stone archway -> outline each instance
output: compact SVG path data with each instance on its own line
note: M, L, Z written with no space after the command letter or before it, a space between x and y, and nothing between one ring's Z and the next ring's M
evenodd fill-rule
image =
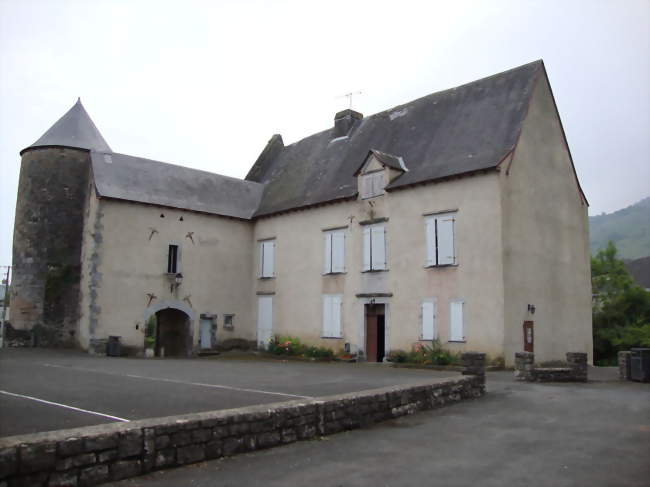
M193 325L195 321L195 314L193 310L181 302L173 300L161 300L145 310L145 323L152 316L156 316L155 345L155 355L168 357L172 356L183 357L191 356L193 351Z
M192 350L192 338L190 321L190 317L184 312L180 310L172 308L167 308L156 312L156 342L155 355L161 357L184 357L191 356Z

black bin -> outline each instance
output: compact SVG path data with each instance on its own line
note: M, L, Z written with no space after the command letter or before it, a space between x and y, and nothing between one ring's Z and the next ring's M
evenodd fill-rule
M107 344L107 356L118 357L121 355L121 336L109 336Z
M650 382L650 348L632 348L630 352L630 379L634 381L645 382Z

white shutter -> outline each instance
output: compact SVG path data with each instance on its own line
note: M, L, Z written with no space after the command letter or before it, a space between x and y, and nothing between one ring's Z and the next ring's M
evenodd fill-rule
M331 336L332 320L332 312L331 295L323 295L323 327L322 336L327 337Z
M272 316L273 300L272 296L260 296L258 299L258 335L257 333L258 344L262 347L266 348L268 345L272 335Z
M452 301L450 304L450 341L465 341L464 331L463 312L464 301Z
M264 277L264 242L260 242L259 247L259 265L258 276L260 277Z
M376 226L371 228L372 242L371 240L372 254L372 260L371 267L375 270L381 270L386 269L386 257L385 234L385 230L383 226Z
M367 271L371 269L371 231L370 227L365 226L363 232L363 270Z
M324 233L324 267L323 273L326 274L332 272L332 233Z
M331 243L332 253L331 251L332 259L331 266L332 272L345 272L345 233L342 231L331 233Z
M263 262L262 269L262 277L274 277L274 259L275 241L266 241L262 243L262 255L263 253L262 262Z
M341 337L341 324L342 302L342 295L331 295L331 318L332 318L329 336L334 337Z
M454 215L445 215L437 218L437 230L438 252L438 265L444 265L455 264L454 235Z
M426 224L426 265L431 266L436 265L436 252L435 229L435 218L428 218L425 220Z
M435 306L433 301L423 301L421 310L422 316L422 332L421 336L423 340L433 340L435 337Z
M373 175L374 182L373 187L373 195L376 196L383 194L384 194L384 172L382 171L378 172Z

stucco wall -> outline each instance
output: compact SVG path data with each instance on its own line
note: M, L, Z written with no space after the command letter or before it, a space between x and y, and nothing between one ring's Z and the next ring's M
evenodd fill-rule
M538 361L563 360L566 352L587 352L592 362L591 294L587 205L581 195L573 172L548 83L544 75L537 82L529 110L513 160L504 162L501 177L503 191L504 265L506 333L505 350L508 363L513 363L515 353L523 350L523 320L534 321L534 351ZM535 305L535 314L527 313L527 304Z
M82 346L87 346L89 338L105 338L110 335L120 335L125 346L143 347L145 320L153 313L168 306L183 310L192 318L193 344L198 347L199 333L199 318L201 314L217 315L217 340L236 337L254 339L256 329L252 320L250 297L251 282L252 224L248 222L185 211L113 200L95 199L86 229L85 260L86 264L84 310L81 328L89 331ZM182 285L172 288L172 281L167 274L167 256L169 243L181 246L180 271L183 275ZM235 315L233 331L223 329L223 313Z
M305 342L340 348L348 341L354 348L365 348L364 304L369 299L356 297L362 293L392 293L392 297L377 298L376 302L387 303L387 349L409 349L420 338L420 304L423 299L436 297L438 305L437 320L438 335L445 346L457 350L471 349L487 352L494 356L502 354L503 334L503 301L499 177L495 172L392 192L370 200L345 202L261 219L256 222L254 240L276 238L276 278L259 280L257 270L259 256L256 250L252 277L256 283L254 292L274 293L273 307L274 333L300 336ZM425 214L457 209L456 246L458 265L444 268L426 268ZM363 226L358 223L373 218L386 218L388 272L362 273ZM346 274L323 276L323 229L346 226ZM343 294L342 339L321 339L322 321L322 295L326 294ZM453 299L465 299L465 315L466 343L449 343L449 302ZM252 309L257 313L255 301Z

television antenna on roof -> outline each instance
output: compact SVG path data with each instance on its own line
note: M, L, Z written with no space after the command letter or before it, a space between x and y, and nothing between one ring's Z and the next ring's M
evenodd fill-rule
M357 92L350 92L343 95L336 97L338 98L342 98L347 97L349 101L349 109L352 109L352 100L353 96L362 94L364 92L360 91L355 91Z

